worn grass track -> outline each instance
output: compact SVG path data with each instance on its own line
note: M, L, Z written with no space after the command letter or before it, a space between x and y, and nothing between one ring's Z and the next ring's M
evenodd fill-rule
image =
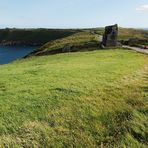
M63 54L51 56L39 57L34 57L15 62L11 64L0 66L0 146L3 147L106 147L138 147L147 147L148 135L148 59L147 55L140 54L133 51L120 49L114 49L112 50L103 50L90 52Z

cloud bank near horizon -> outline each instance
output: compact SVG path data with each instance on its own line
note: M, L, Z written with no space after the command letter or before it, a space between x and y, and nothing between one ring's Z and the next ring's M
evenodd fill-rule
M142 5L139 7L135 9L138 11L147 11L148 13L148 4L144 4L146 5Z

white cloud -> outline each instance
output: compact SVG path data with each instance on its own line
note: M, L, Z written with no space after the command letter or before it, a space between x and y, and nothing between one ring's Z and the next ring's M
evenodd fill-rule
M148 11L148 4L144 5L142 5L135 10L139 11Z

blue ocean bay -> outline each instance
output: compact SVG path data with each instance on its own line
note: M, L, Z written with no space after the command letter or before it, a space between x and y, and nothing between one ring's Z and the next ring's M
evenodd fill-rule
M37 47L29 46L0 46L0 64L6 64L18 59L22 58L35 50Z

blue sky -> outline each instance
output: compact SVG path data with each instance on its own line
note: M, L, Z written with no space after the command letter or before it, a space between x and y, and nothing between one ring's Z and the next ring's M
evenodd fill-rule
M43 27L50 28L75 28L98 27L107 25L117 23L121 26L124 27L148 28L148 0L0 0L0 28L10 27L29 28L35 27L36 28L45 28Z

